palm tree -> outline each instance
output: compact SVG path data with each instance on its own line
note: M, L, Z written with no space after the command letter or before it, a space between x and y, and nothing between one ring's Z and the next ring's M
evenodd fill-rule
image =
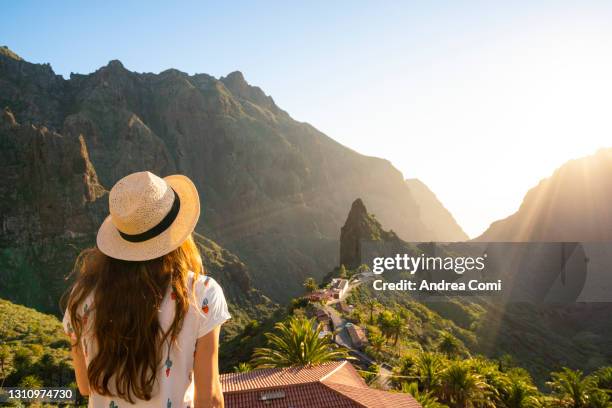
M303 286L306 290L308 292L312 292L318 289L318 286L314 278L310 277L304 281Z
M531 384L531 379L528 373L518 372L513 371L511 374L500 372L496 362L479 357L466 360L466 363L472 372L480 376L482 380L486 382L489 387L491 399L496 403L496 406L503 405L502 400L505 395L505 391L509 388L511 383L516 380L522 380L527 384Z
M603 390L607 390L607 391L612 397L612 366L607 366L599 369L592 375L596 383L597 387Z
M612 408L612 401L609 395L604 390L600 389L596 389L590 393L588 408Z
M386 338L387 342L392 336L392 325L391 321L393 320L393 316L389 310L385 310L378 315L378 324L382 334Z
M393 374L394 374L391 378L393 385L397 388L401 388L405 383L413 378L414 357L408 354L401 357L398 364L393 367Z
M531 384L528 383L522 379L516 378L509 378L507 383L501 393L500 400L501 398L501 405L506 408L534 408L538 406L537 401L537 388Z
M560 404L573 408L584 408L588 407L589 394L595 387L595 382L593 377L584 377L582 371L574 370L564 367L561 371L551 373L552 381L547 383L551 388L555 396Z
M463 349L461 342L454 336L450 333L445 331L440 331L440 341L438 345L438 350L443 353L447 355L448 357L452 357L458 354Z
M284 322L280 322L275 325L276 333L265 333L268 347L255 349L253 356L253 361L256 366L261 368L272 367L287 367L303 365L315 365L348 357L347 350L336 348L328 336L320 336L322 327L316 324L314 319L308 319L302 316L291 316Z
M412 382L413 383L403 382L401 388L401 392L411 394L415 400L419 402L422 408L443 408L446 406L440 403L431 391L419 391L418 383Z
M375 308L379 305L378 301L374 298L369 298L365 301L365 305L368 307L370 314L370 318L369 323L372 324L374 323L373 313Z
M403 320L399 315L394 315L392 319L388 322L390 336L393 337L394 341L393 346L397 345L398 340L400 336L404 331Z
M452 363L442 374L441 378L440 393L441 400L446 403L452 408L467 408L484 406L488 405L495 406L489 400L490 388L480 375L472 372L466 363L457 361Z
M424 390L431 391L435 391L440 384L441 378L441 374L443 370L443 361L439 354L428 352L420 352L414 361L414 364L412 368L412 374L416 376L420 385Z
M369 336L369 341L370 345L377 355L381 355L380 354L384 345L385 341L384 337L379 333L378 332L374 332Z

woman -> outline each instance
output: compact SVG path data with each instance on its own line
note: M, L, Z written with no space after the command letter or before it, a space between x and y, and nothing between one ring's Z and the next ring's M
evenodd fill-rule
M64 327L73 340L72 354L78 387L82 395L89 395L89 406L114 408L134 405L140 407L223 407L223 399L218 372L218 346L220 325L230 318L222 289L212 278L203 275L201 257L192 237L200 212L198 193L192 182L186 176L176 175L160 178L149 172L138 172L121 179L111 190L109 196L110 213L98 231L97 247L85 251L79 256L75 268L77 277L67 297Z

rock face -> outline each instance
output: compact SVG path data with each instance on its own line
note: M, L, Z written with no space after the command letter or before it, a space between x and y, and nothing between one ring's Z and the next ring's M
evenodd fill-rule
M56 311L58 295L64 290L66 284L63 278L70 270L69 266L81 247L92 241L93 234L103 218L106 192L98 182L96 173L89 159L86 145L82 136L67 137L51 131L45 128L18 124L12 112L5 110L0 121L0 234L0 297L6 297L45 310Z
M401 241L393 231L385 231L377 220L373 214L369 214L362 200L358 198L353 202L344 226L341 228L340 249L340 264L350 269L358 268L362 263L362 243L369 241L383 241L387 242L394 241L399 242Z
M458 224L452 215L443 205L436 196L424 183L417 179L407 179L406 183L419 208L420 215L423 222L431 231L434 237L433 241L464 241L468 239L467 235Z
M612 241L612 157L612 149L600 149L595 155L568 162L555 171L551 177L543 180L527 193L519 210L508 218L495 222L476 240L483 241Z
M418 207L400 172L385 160L361 155L337 143L308 124L295 121L261 90L248 84L241 73L235 72L219 80L205 74L189 75L173 69L156 74L130 72L117 60L89 75L72 74L68 81L54 74L49 66L32 64L3 52L0 56L0 104L10 107L21 122L45 125L72 139L82 135L101 184L109 188L120 178L134 171L149 170L162 176L177 172L183 173L194 180L202 197L203 213L197 231L209 236L240 256L251 268L254 284L279 301L301 292L300 282L307 276L320 277L337 263L337 232L341 225L346 209L357 196L363 197L383 222L394 227L399 235L406 240L454 239L432 233L421 221Z

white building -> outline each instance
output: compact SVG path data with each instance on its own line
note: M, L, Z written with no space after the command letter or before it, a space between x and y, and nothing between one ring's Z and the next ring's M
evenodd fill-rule
M333 294L334 298L339 299L341 299L345 294L348 289L349 286L348 279L334 278L331 282L331 286L330 288Z

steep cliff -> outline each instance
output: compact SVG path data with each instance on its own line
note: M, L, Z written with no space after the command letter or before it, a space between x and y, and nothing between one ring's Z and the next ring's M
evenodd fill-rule
M495 222L480 236L476 240L483 241L612 241L612 157L612 148L600 150L593 155L565 163L548 178L544 179L527 193L518 211L505 219Z
M420 217L423 222L431 231L434 237L433 241L464 241L468 239L467 235L458 224L450 212L444 206L433 192L421 181L417 179L407 179L406 182L411 193L419 208Z
M204 211L198 229L239 255L251 268L254 284L279 301L301 292L300 282L307 276L319 277L337 263L337 233L347 208L356 196L364 197L383 222L394 227L399 236L407 240L454 239L432 233L421 220L418 207L398 170L385 160L361 155L337 143L308 124L295 121L259 88L249 85L238 71L218 80L206 74L189 75L173 69L156 74L130 72L117 60L91 74L83 75L73 74L68 81L56 76L49 66L33 64L3 54L0 58L0 103L11 108L23 121L41 124L58 129L66 136L82 135L87 144L91 160L103 185L110 186L119 178L131 172L147 169L163 176L175 172L183 173L195 180L202 197Z
M19 124L10 110L5 110L0 121L0 235L0 296L47 311L57 311L58 295L67 287L63 277L70 271L70 265L80 248L89 244L104 214L104 198L106 193L98 181L96 173L89 160L86 145L81 136L63 136L45 128Z
M341 228L340 241L340 264L350 269L358 268L364 260L362 257L362 245L366 242L377 241L390 242L392 241L397 242L401 241L393 231L385 231L381 225L373 214L369 214L362 200L358 198L353 202L345 223Z

